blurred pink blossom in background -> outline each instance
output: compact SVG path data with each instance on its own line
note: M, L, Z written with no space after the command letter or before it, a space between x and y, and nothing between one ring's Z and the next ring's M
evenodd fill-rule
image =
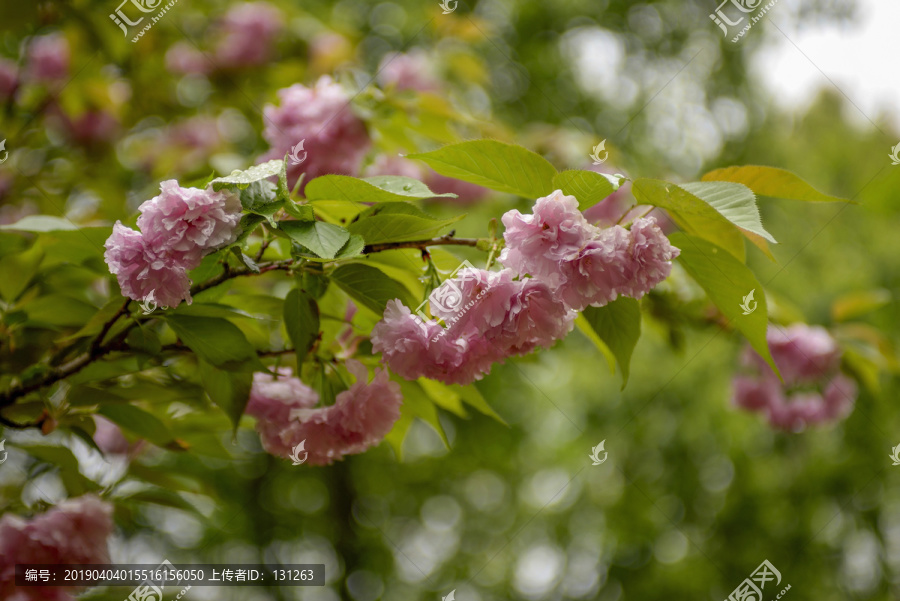
M288 174L290 185L294 185L301 172L306 172L305 182L324 174L358 175L364 157L370 148L371 142L365 124L354 114L350 104L350 99L340 86L328 76L322 76L312 88L299 84L278 91L280 105L265 105L264 110L264 137L271 147L270 151L263 156L263 160L281 159L298 143L305 141L304 148L308 155L306 161L299 165L288 164Z
M46 564L98 564L109 563L107 540L113 530L112 506L92 495L86 495L75 499L68 500L29 520L10 514L5 514L0 520L0 599L18 601L70 600L71 587L15 587L15 563Z
M780 429L798 431L810 425L844 418L851 412L857 395L856 383L839 372L841 352L836 342L823 327L796 323L786 328L770 324L767 334L767 340L772 356L784 379L783 384L763 359L748 346L742 354L741 364L749 373L735 376L733 383L734 392L733 401L737 407L764 413L771 426Z
M27 53L26 70L30 79L42 83L53 83L64 79L69 75L70 55L69 44L65 37L57 33L34 37L29 44Z

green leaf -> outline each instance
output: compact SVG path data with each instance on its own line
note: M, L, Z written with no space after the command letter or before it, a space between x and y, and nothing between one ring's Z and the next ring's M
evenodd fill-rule
M440 382L423 377L417 379L419 385L436 405L462 418L468 418L461 396L447 385Z
M756 199L751 189L741 184L725 182L694 182L679 185L680 187L709 204L728 220L743 230L749 231L776 244L776 240L763 228L756 203Z
M16 448L24 451L41 461L51 464L59 468L59 476L62 480L70 496L75 497L90 491L98 490L100 486L84 476L80 473L78 460L68 448L58 446L35 444L24 444L18 443Z
M278 175L277 192L277 198L287 205L294 203L290 197L291 193L288 183L286 167L289 153L286 153L281 163Z
M780 375L767 346L766 336L768 325L768 312L763 288L750 269L722 249L704 239L680 233L670 235L670 242L682 250L678 260L689 274L706 292L710 299L730 321L732 325L744 335L759 355L764 358L776 373ZM747 315L742 305L752 309L753 305L745 300L752 291L754 296L755 308Z
M275 184L267 180L259 180L251 183L236 192L239 198L243 209L247 211L251 210L255 207L265 206L276 202Z
M23 218L14 224L0 225L0 230L10 230L32 232L73 231L79 228L67 218L45 215L30 215Z
M238 170L233 171L230 175L214 179L210 182L214 190L218 191L226 187L235 186L239 188L245 188L254 182L267 179L273 176L278 176L283 166L283 160L273 160L254 166L244 171Z
M398 458L402 461L402 443L416 418L421 419L433 428L447 447L449 447L449 442L441 425L436 406L418 383L397 378L393 380L400 385L403 398L403 403L400 408L401 416L385 439L393 448Z
M288 294L284 303L284 323L296 353L297 367L297 374L301 373L302 365L308 353L313 347L320 334L320 318L318 305L313 297L305 292L294 288Z
M301 221L315 221L315 213L312 206L307 204L298 204L290 199L284 202L284 209L287 214Z
M366 244L375 244L387 242L397 242L423 239L435 236L451 225L463 219L465 215L455 217L447 219L440 219L428 214L411 204L397 202L377 205L361 213L359 219L346 228L352 233L362 236Z
M121 297L114 297L99 309L78 332L64 338L59 341L64 343L81 337L99 334L105 323L109 321L119 310L122 306L125 300ZM1 266L3 261L0 261Z
M260 269L257 263L250 257L242 252L240 248L236 246L230 248L232 252L251 272L256 274L260 274Z
M583 314L579 314L576 318L575 323L576 327L599 349L606 359L611 374L615 373L616 360L615 356L605 342L601 339Z
M95 314L98 308L79 299L62 294L48 294L22 304L28 316L29 323L36 325L46 325L58 327L83 327Z
M472 183L494 190L513 194L532 199L548 195L554 190L553 181L558 172L546 159L527 149L493 140L482 139L449 145L428 153L410 154L407 158L422 160L440 174Z
M757 195L813 202L828 202L832 201L859 204L853 201L821 193L800 177L786 170L778 168L765 166L735 166L714 170L704 175L701 179L705 181L722 181L738 183L747 186Z
M624 389L629 377L630 369L630 359L641 333L641 319L640 302L634 299L624 296L602 307L588 307L584 310L583 315L591 328L609 349L614 356L621 370L623 379L622 388Z
M347 242L338 252L335 256L335 259L346 259L358 256L362 253L365 247L365 241L360 235L352 234Z
M275 184L266 180L261 180L250 183L247 187L239 190L239 196L241 204L245 211L265 217L273 228L278 226L273 217L277 211L284 206L284 201L277 198Z
M745 248L741 230L710 205L677 185L659 180L640 178L633 182L632 191L639 204L656 206L665 209L678 226L689 234L706 239L727 251L742 262L745 260Z
M160 353L161 349L161 343L156 333L148 327L136 327L129 332L126 338L126 343L134 350L151 355L156 355Z
M561 190L564 194L574 196L579 200L579 209L583 211L600 202L616 191L624 180L624 176L609 175L585 170L569 170L558 173L553 179L553 188Z
M218 369L201 359L198 363L200 379L204 389L212 402L222 409L232 422L235 432L248 402L252 385L253 375L250 371L239 371Z
M492 418L504 425L509 425L505 421L486 401L479 390L473 384L467 386L453 385L449 386L449 389L459 394L464 402L483 414Z
M353 263L340 266L331 273L331 279L354 300L373 311L379 316L383 315L386 304L389 300L398 298L408 306L416 306L408 289L403 285L387 276L379 269L366 265Z
M171 313L165 315L165 319L181 341L201 358L214 366L224 369L239 369L249 362L252 366L261 366L255 351L239 328L229 321L218 317L205 317Z
M888 304L893 300L891 292L886 289L872 289L860 291L850 292L841 296L832 303L831 312L833 321L844 321L855 318L876 310Z
M370 203L393 202L440 197L454 198L458 196L450 193L439 194L432 191L424 183L411 178L399 176L380 176L362 179L344 175L324 175L311 180L304 190L304 194L309 201L332 200L340 200L358 203Z
M242 245L249 237L257 227L261 223L267 219L267 218L261 215L251 213L242 215L240 222L240 234L233 244L235 246ZM203 259L205 261L213 255L209 255Z
M161 447L165 447L174 441L174 437L164 423L154 415L133 405L125 403L117 404L103 404L97 412L126 430Z
M37 273L38 268L45 256L44 250L40 244L36 243L24 252L4 256L0 262L0 295L5 300L10 303L16 300L29 285Z
M318 256L325 259L333 259L335 256L350 239L350 233L345 229L339 226L319 221L281 221L278 228L292 239L308 249Z

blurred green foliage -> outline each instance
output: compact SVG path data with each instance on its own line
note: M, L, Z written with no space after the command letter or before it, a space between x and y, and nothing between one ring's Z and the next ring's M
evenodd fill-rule
M499 366L477 386L508 426L473 411L439 411L449 448L422 422L413 423L399 463L388 444L329 468L297 468L261 452L255 433L240 429L236 439L212 433L230 429L224 413L176 433L194 452L152 450L123 469L143 484L115 499L122 535L112 548L121 561L326 563L327 589L192 589L191 599L437 599L455 588L457 599L723 599L765 558L773 563L792 587L788 599L895 599L900 593L900 491L888 455L900 429L894 402L900 392L896 375L860 373L866 383L851 417L833 426L796 433L773 432L758 418L729 407L729 387L741 341L697 312L694 320L670 318L667 298L680 283L678 271L671 285L643 301L654 316L645 318L627 389L588 340L576 332L553 350ZM290 31L279 44L277 59L265 68L204 78L171 76L164 68L165 50L186 37L204 48L209 22L227 9L226 3L183 1L136 45L124 40L108 17L114 3L96 1L5 3L0 7L0 54L15 58L26 36L59 27L73 44L72 79L59 96L60 108L71 117L93 107L112 111L122 127L113 144L83 147L68 143L38 90L19 107L6 106L0 126L19 172L1 165L3 214L15 220L21 210L68 216L80 224L104 223L133 214L164 178L186 180L249 165L263 150L261 108L277 89L340 68L346 79L364 84L386 51L415 46L437 48L443 75L455 85L447 100L472 107L470 128L506 137L512 133L560 167L582 167L591 144L608 137L613 163L634 176L669 171L686 179L723 164L762 164L790 168L825 192L858 200L858 206L760 201L764 225L780 243L772 247L775 263L751 247L747 259L774 301L776 316L829 326L836 335L890 348L898 343L900 278L898 175L883 155L896 140L850 125L842 116L853 107L834 89L823 94L804 116L785 115L766 105L757 82L747 80L747 59L766 38L757 29L737 48L727 48L707 16L712 2L483 2L443 17L435 2L281 2ZM35 434L18 438L17 448L29 452L28 473L0 469L1 505L37 507L56 496L60 478L69 492L99 488L97 474L78 475L72 453ZM200 114L214 117L228 134L203 157L175 144L156 149L170 125ZM596 94L577 84L596 55L573 61L571 48L590 43L622 60ZM189 404L199 393L183 378L150 383L135 395ZM470 208L459 234L484 236L487 220L514 205L503 198ZM74 253L89 253L109 228L87 228L48 236ZM31 338L23 348L2 348L8 370L24 369L36 359L27 352L44 344ZM842 321L840 308L866 298L885 298L871 310ZM328 53L310 52L316 36L336 32L344 36ZM58 280L80 293L88 277L61 267ZM810 7L830 18L848 15L848 5L827 2ZM716 105L742 116L742 127L730 128L714 116ZM592 467L587 454L603 439L610 460ZM120 599L128 591L92 591L84 599ZM1 236L4 256L18 249L19 237ZM683 98L657 93L671 85L691 93ZM398 143L385 134L378 142L393 152ZM429 132L441 141L441 122L436 117ZM600 27L600 42L578 36ZM87 290L81 302L96 301L101 295ZM4 261L0 270L28 270Z

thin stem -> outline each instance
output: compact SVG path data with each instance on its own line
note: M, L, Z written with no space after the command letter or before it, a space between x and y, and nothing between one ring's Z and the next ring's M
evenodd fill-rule
M93 353L99 349L105 336L120 317L127 313L131 298L126 298L124 303L112 318L105 323L97 336L92 342L90 346L90 352Z
M451 245L477 247L481 239L461 238L455 238L448 234L442 237L424 240L374 244L365 246L362 252L369 254L394 249L411 248L423 250L432 246Z
M17 399L76 374L83 368L106 355L117 350L128 350L123 345L124 341L131 329L138 325L139 320L135 319L114 338L103 345L103 340L115 323L121 317L126 314L130 298L126 301L116 314L106 322L98 335L92 342L87 352L58 367L49 369L45 375L26 385L19 383L0 393L0 408L14 404ZM220 284L231 278L248 275L259 275L247 268L232 269L211 280L196 286L191 291L193 295ZM260 265L260 274L275 270L291 268L292 260L284 260Z

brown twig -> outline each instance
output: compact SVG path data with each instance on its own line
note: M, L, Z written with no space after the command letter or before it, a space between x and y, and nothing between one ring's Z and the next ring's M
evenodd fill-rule
M442 237L424 240L386 243L367 245L363 248L363 253L368 254L395 249L410 248L424 250L431 246L450 245L477 247L481 239L461 238L454 238L452 233Z
M86 366L112 352L119 350L128 350L122 345L131 329L138 325L140 319L135 319L114 338L104 345L103 340L118 319L126 314L130 299L126 299L119 311L103 325L100 333L93 340L87 352L58 367L51 368L41 377L28 384L19 383L0 393L0 409L13 404L17 399L76 374ZM192 296L220 284L231 278L248 275L259 275L247 268L233 269L191 289ZM292 260L286 260L260 265L260 273L291 268ZM0 417L0 423L13 424L4 418Z

